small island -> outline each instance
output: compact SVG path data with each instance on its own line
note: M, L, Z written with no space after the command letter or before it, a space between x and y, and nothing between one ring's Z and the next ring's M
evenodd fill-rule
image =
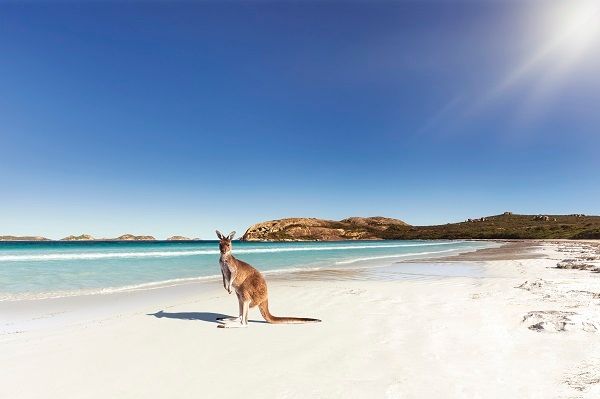
M87 234L82 234L77 236L73 235L70 235L61 239L61 241L92 241L96 239L92 236Z
M118 241L152 241L156 240L156 238L152 236L148 235L141 235L125 234L113 239L109 239L107 240Z
M79 241L154 241L158 240L154 236L148 235L144 235L124 234L115 238L96 238L89 234L81 234L79 235L70 235L58 240L48 238L40 236L26 236L4 235L0 236L0 241L68 241L72 242ZM166 241L199 241L201 238L190 238L179 235L175 235L166 239Z
M51 241L48 238L39 236L20 236L6 235L2 235L4 236L0 236L0 241Z

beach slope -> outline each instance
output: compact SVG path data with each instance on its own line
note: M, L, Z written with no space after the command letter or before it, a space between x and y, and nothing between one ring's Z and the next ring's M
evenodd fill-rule
M271 325L263 322L257 309L250 310L250 325L245 329L217 329L216 317L237 314L237 301L216 281L191 283L152 290L38 301L0 302L1 325L0 346L3 362L0 378L0 397L13 398L140 398L279 397L292 398L420 398L433 397L456 398L591 398L600 395L600 347L597 333L600 274L574 268L555 268L562 261L596 263L597 244L559 242L505 247L507 251L493 250L493 256L458 258L420 263L400 263L383 268L323 271L282 274L269 278L271 312L276 315L322 318L323 323L299 325Z

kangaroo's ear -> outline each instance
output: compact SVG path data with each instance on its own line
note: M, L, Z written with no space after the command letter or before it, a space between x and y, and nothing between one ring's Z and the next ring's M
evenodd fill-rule
M224 237L222 233L218 230L216 230L216 234L219 239L223 239Z
M237 232L233 231L228 235L228 239L231 240L232 240L234 236L236 233Z

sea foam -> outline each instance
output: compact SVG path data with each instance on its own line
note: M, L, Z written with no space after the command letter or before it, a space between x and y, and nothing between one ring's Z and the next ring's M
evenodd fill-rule
M57 253L35 254L0 254L0 261L16 262L21 261L41 261L74 260L113 259L136 258L150 258L173 257L191 256L212 255L219 255L219 250L213 250L150 251L128 252L98 252L76 253ZM439 243L405 244L351 245L329 246L313 247L315 246L299 247L258 248L236 249L233 254L270 253L308 251L331 251L388 248L394 248L448 245L457 244L461 242L441 242Z

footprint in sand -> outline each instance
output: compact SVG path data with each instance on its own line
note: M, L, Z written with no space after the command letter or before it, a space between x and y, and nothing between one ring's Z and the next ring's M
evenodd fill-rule
M591 358L581 363L570 373L565 377L564 383L573 389L579 392L584 393L590 390L595 385L600 384L600 358Z

